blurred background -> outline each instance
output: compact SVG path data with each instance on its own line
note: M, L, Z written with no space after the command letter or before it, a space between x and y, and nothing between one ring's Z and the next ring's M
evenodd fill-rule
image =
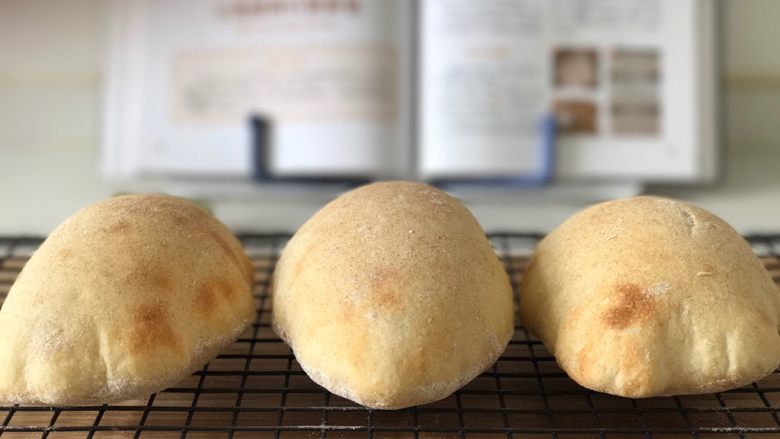
M292 231L336 194L366 180L400 178L434 182L453 192L471 207L486 230L546 232L586 204L610 198L645 193L684 198L714 211L744 233L780 231L780 17L780 0L593 0L450 2L431 0L378 1L364 0L142 0L130 2L94 0L0 0L0 213L0 235L45 234L80 207L120 192L164 192L200 199L236 231Z

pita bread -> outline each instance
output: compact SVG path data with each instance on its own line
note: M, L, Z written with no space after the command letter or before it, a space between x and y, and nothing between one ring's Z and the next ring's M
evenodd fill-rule
M463 205L443 192L423 184L400 182L370 184L343 195L324 207L297 232L284 250L274 274L273 304L273 324L277 333L290 344L301 366L313 380L334 393L370 407L392 409L431 402L447 396L474 378L492 364L504 350L513 332L513 299L508 277L476 220Z
M745 385L772 373L780 362L780 293L748 243L723 221L705 210L679 201L652 197L637 197L595 205L575 215L547 236L538 247L521 284L520 312L523 323L542 340L564 370L582 386L620 396L639 397L716 392Z
M251 294L252 272L250 262L235 237L210 214L191 203L174 197L153 195L119 196L84 208L59 226L28 261L12 287L0 313L0 399L6 403L37 404L96 404L148 395L178 382L200 367L239 335L253 319L255 311Z

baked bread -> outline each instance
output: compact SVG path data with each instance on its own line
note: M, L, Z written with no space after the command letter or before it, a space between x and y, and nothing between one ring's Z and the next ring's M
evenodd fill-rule
M644 196L599 204L579 212L551 233L539 244L520 286L520 316L525 326L539 337L561 366L575 381L588 388L621 396L639 397L716 392L745 385L772 373L780 362L780 293L767 272L746 241L724 221L703 209L680 201Z
M231 342L252 322L255 312L251 294L252 272L250 262L235 237L213 216L190 202L169 196L133 195L113 198L82 209L57 228L28 261L9 293L0 313L0 398L4 404L96 404L145 396L177 383L216 355L219 350Z
M300 365L313 380L334 393L369 407L393 409L431 402L446 397L489 367L505 349L513 331L513 299L508 277L477 221L461 203L444 193L424 184L404 182L387 182L368 185L344 194L321 209L295 234L282 253L273 277L273 325L277 333L290 344Z

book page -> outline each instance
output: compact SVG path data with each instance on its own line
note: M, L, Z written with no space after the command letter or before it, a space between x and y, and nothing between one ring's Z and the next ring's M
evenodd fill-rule
M542 21L545 11L544 1L497 1L477 2L465 0L423 0L421 4L420 24L421 46L419 72L419 168L423 178L516 175L525 174L539 168L538 125L545 109L546 90L538 85L545 83L548 71L543 61L546 37Z
M712 114L699 106L703 96L714 91L702 89L703 76L714 72L714 66L700 62L707 33L705 16L713 11L703 6L708 0L489 0L482 2L423 0L421 23L422 46L420 128L420 166L422 174L431 177L470 175L478 177L526 174L538 168L540 136L533 123L546 114L554 114L558 123L556 176L563 178L626 178L694 180L702 175L703 157L715 146L706 131L714 129Z
M553 67L551 110L564 122L558 141L559 156L557 174L561 177L586 177L641 178L647 180L694 180L699 173L699 154L702 149L714 147L700 142L697 127L704 115L698 105L701 69L714 70L714 66L697 66L699 38L697 16L702 11L697 0L587 0L554 0L555 7L550 10L551 35L550 44ZM583 81L583 76L592 76L593 81Z
M124 80L144 82L141 122L140 169L147 172L176 173L250 174L253 154L249 118L257 114L269 120L272 134L266 168L274 176L371 176L395 173L406 166L403 153L408 125L400 108L407 103L408 86L406 33L400 31L404 2L386 2L379 0L213 0L194 2L182 0L143 0L121 8L142 8L143 21L131 38L142 38L146 43L137 60L145 66L143 73Z

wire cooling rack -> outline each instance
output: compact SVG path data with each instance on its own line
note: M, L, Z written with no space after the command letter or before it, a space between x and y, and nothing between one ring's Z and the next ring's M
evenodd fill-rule
M311 381L301 369L288 347L270 329L271 298L267 288L277 257L290 235L273 235L241 235L242 242L253 261L255 272L254 296L257 308L256 322L234 344L200 370L177 385L144 399L108 405L48 407L0 406L0 435L14 437L140 437L235 438L240 437L417 438L440 437L466 438L715 438L780 437L780 373L776 372L761 381L738 389L712 394L634 400L607 395L582 388L567 377L541 343L530 336L519 324L508 348L495 365L453 395L433 404L397 411L371 410L331 394ZM541 236L529 234L497 233L489 236L504 262L517 297L518 286L529 257ZM40 244L40 238L0 238L0 298L4 299L23 264ZM776 281L780 284L780 235L747 238Z

